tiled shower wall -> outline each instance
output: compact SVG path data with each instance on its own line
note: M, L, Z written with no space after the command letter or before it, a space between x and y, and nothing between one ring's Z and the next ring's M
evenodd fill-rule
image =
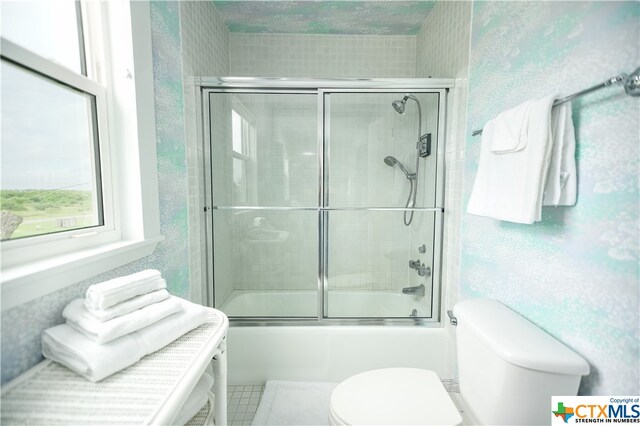
M449 102L447 136L445 152L445 220L443 245L444 259L443 282L451 293L451 303L455 303L459 277L461 208L462 194L466 101L466 80L468 75L470 23L472 2L463 1L439 1L429 15L417 37L416 77L429 77L456 78L456 87L450 91Z
M257 140L248 167L252 169L246 185L249 201L231 201L228 178L232 173L231 138L222 136L230 125L216 118L214 126L222 131L213 133L214 205L255 206L315 207L318 201L317 114L317 97L307 95L244 95L214 94L215 117L222 117L231 105L242 105L241 110L253 118ZM331 98L329 182L329 207L404 207L410 186L402 171L385 165L383 159L388 155L394 155L411 169L415 167L415 142L417 129L417 110L413 102L409 103L407 114L399 115L390 107L397 94L334 94ZM230 288L240 290L314 290L317 286L318 254L318 220L315 211L217 211L213 212L216 229L216 295L218 306L226 300ZM412 254L408 245L413 234L417 234L413 249L418 258L418 246L430 242L432 215L416 213L416 220L410 229L402 224L402 212L384 213L330 212L329 288L338 289L400 290L404 286L417 284L417 273L408 269L407 262ZM418 206L432 206L434 197L435 155L421 161ZM436 139L437 95L418 94L427 118L423 120L422 133L431 132ZM427 256L431 256L430 245Z
M413 77L415 72L415 36L344 36L322 35L232 34L230 38L230 75L242 76L337 78L374 77ZM393 127L396 127L396 140L410 140L416 137L412 111L397 124L398 116L385 99L383 116L388 116L387 124L370 129L350 131L350 123L371 121L364 110L371 105L358 105L341 121L332 122L335 139L332 176L343 180L334 186L333 201L361 206L404 205L404 200L398 201L408 190L404 176L385 165L382 161L385 155L393 154L403 159L401 151L379 153L369 187L362 185L363 170L370 170L375 144L365 139L367 131L373 138L387 136L393 141ZM246 255L236 255L234 289L315 289L317 285L317 220L304 212L299 214L290 213L284 222L277 219L280 215L265 214L269 226L277 225L292 232L283 244L262 249L260 243L241 244L242 236L252 221L244 215L235 215L233 231L242 233L234 236L235 251ZM398 289L412 281L407 277L408 241L403 240L403 248L386 247L386 256L380 253L380 241L389 242L389 238L362 228L361 221L378 222L376 217L361 218L335 212L331 221L334 230L341 229L353 238L341 240L352 242L361 249L355 251L335 246L330 253L333 287L344 289ZM281 170L284 163L296 164L300 159L285 158L299 149L295 140L291 143L286 140L294 138L301 119L287 118L286 103L268 113L274 124L262 126L260 131L279 143L272 142L271 150L257 149L258 192L269 190L264 183L277 181L274 171ZM308 157L309 165L298 176L293 169L289 171L292 198L299 190L305 201L295 205L317 204L317 158ZM390 184L397 189L398 200L387 197L386 203L380 200L380 188L387 188ZM296 243L300 231L289 228L299 221L306 223L305 230L310 234ZM353 150L336 156L341 147L347 142ZM309 151L315 151L317 145L313 134ZM272 265L284 265L285 275ZM280 194L284 188L270 188ZM316 112L310 118L315 126ZM369 273L348 273L362 270ZM292 127L286 131L289 121ZM270 172L262 175L261 170ZM401 214L396 219L402 221Z
M416 77L451 78L467 78L469 61L469 44L472 2L468 1L438 1L428 16L417 35L416 48Z
M339 35L265 34L250 34L230 33L230 70L232 75L259 77L335 78L414 77L416 60L416 36Z
M201 126L196 117L197 105L196 91L193 80L194 76L220 76L229 75L229 32L210 1L181 1L180 6L180 30L182 49L182 61L186 150L189 236L189 271L191 300L206 304L206 294L202 293L206 278L205 224L203 208L205 204L204 191L203 148L198 130Z
M456 86L450 92L447 116L447 138L445 152L445 187L443 251L443 273L442 277L443 299L442 314L453 307L458 298L460 263L460 243L461 235L464 147L466 128L467 83L469 60L469 45L472 3L465 1L438 1L426 20L417 36L416 77L447 77L456 79ZM444 320L450 339L448 362L451 375L455 375L455 340L454 327Z

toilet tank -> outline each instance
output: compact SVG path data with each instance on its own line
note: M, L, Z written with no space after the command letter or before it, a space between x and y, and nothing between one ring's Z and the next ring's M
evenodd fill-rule
M466 411L481 424L537 425L551 423L551 396L556 395L568 396L577 394L581 376L589 374L589 365L582 357L536 326L498 301L489 299L472 299L457 303L453 309L457 320L456 334L460 392Z

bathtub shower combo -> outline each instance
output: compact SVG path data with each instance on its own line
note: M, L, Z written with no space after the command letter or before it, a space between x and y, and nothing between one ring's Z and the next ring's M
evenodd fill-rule
M207 289L210 304L226 313L234 324L288 324L303 320L333 324L418 324L437 323L440 319L440 284L443 199L444 127L447 94L453 80L430 79L370 80L305 80L237 78L202 78L199 82L203 121L206 181L208 282Z

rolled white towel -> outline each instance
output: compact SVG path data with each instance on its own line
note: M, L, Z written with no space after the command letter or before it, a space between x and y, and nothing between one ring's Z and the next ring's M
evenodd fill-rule
M169 316L147 327L102 345L92 341L66 324L55 326L44 331L42 335L42 352L44 356L65 366L93 382L99 381L137 362L143 357L160 349L172 342L184 334L200 326L206 321L207 310L202 306L180 299L182 306L182 311Z
M152 304L130 313L104 322L97 320L89 313L85 307L82 299L76 299L69 303L63 311L62 315L70 326L97 343L103 344L153 324L166 317L182 310L182 305L179 298L172 296L158 303Z
M149 269L126 276L115 278L89 287L86 293L85 302L90 309L106 309L131 298L157 290L166 288L166 284L159 271Z
M87 306L86 299L82 299L85 301L84 305L88 313L93 319L104 322L130 313L149 305L160 302L168 298L169 294L166 289L161 289L132 298L106 309L93 309Z
M204 373L181 408L173 423L175 425L184 425L196 415L208 401L208 393L214 381L213 377L206 373Z

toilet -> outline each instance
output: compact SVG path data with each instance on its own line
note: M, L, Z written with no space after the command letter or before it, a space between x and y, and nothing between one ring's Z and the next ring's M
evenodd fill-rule
M496 300L484 299L473 299L459 302L454 308L454 314L457 319L456 335L461 407L472 424L502 425L550 424L551 408L551 396L576 396L581 376L589 374L589 365L582 357L524 318ZM361 373L348 378L335 387L331 395L329 421L331 425L454 425L463 423L458 409L447 393L435 372L417 368L386 368Z

